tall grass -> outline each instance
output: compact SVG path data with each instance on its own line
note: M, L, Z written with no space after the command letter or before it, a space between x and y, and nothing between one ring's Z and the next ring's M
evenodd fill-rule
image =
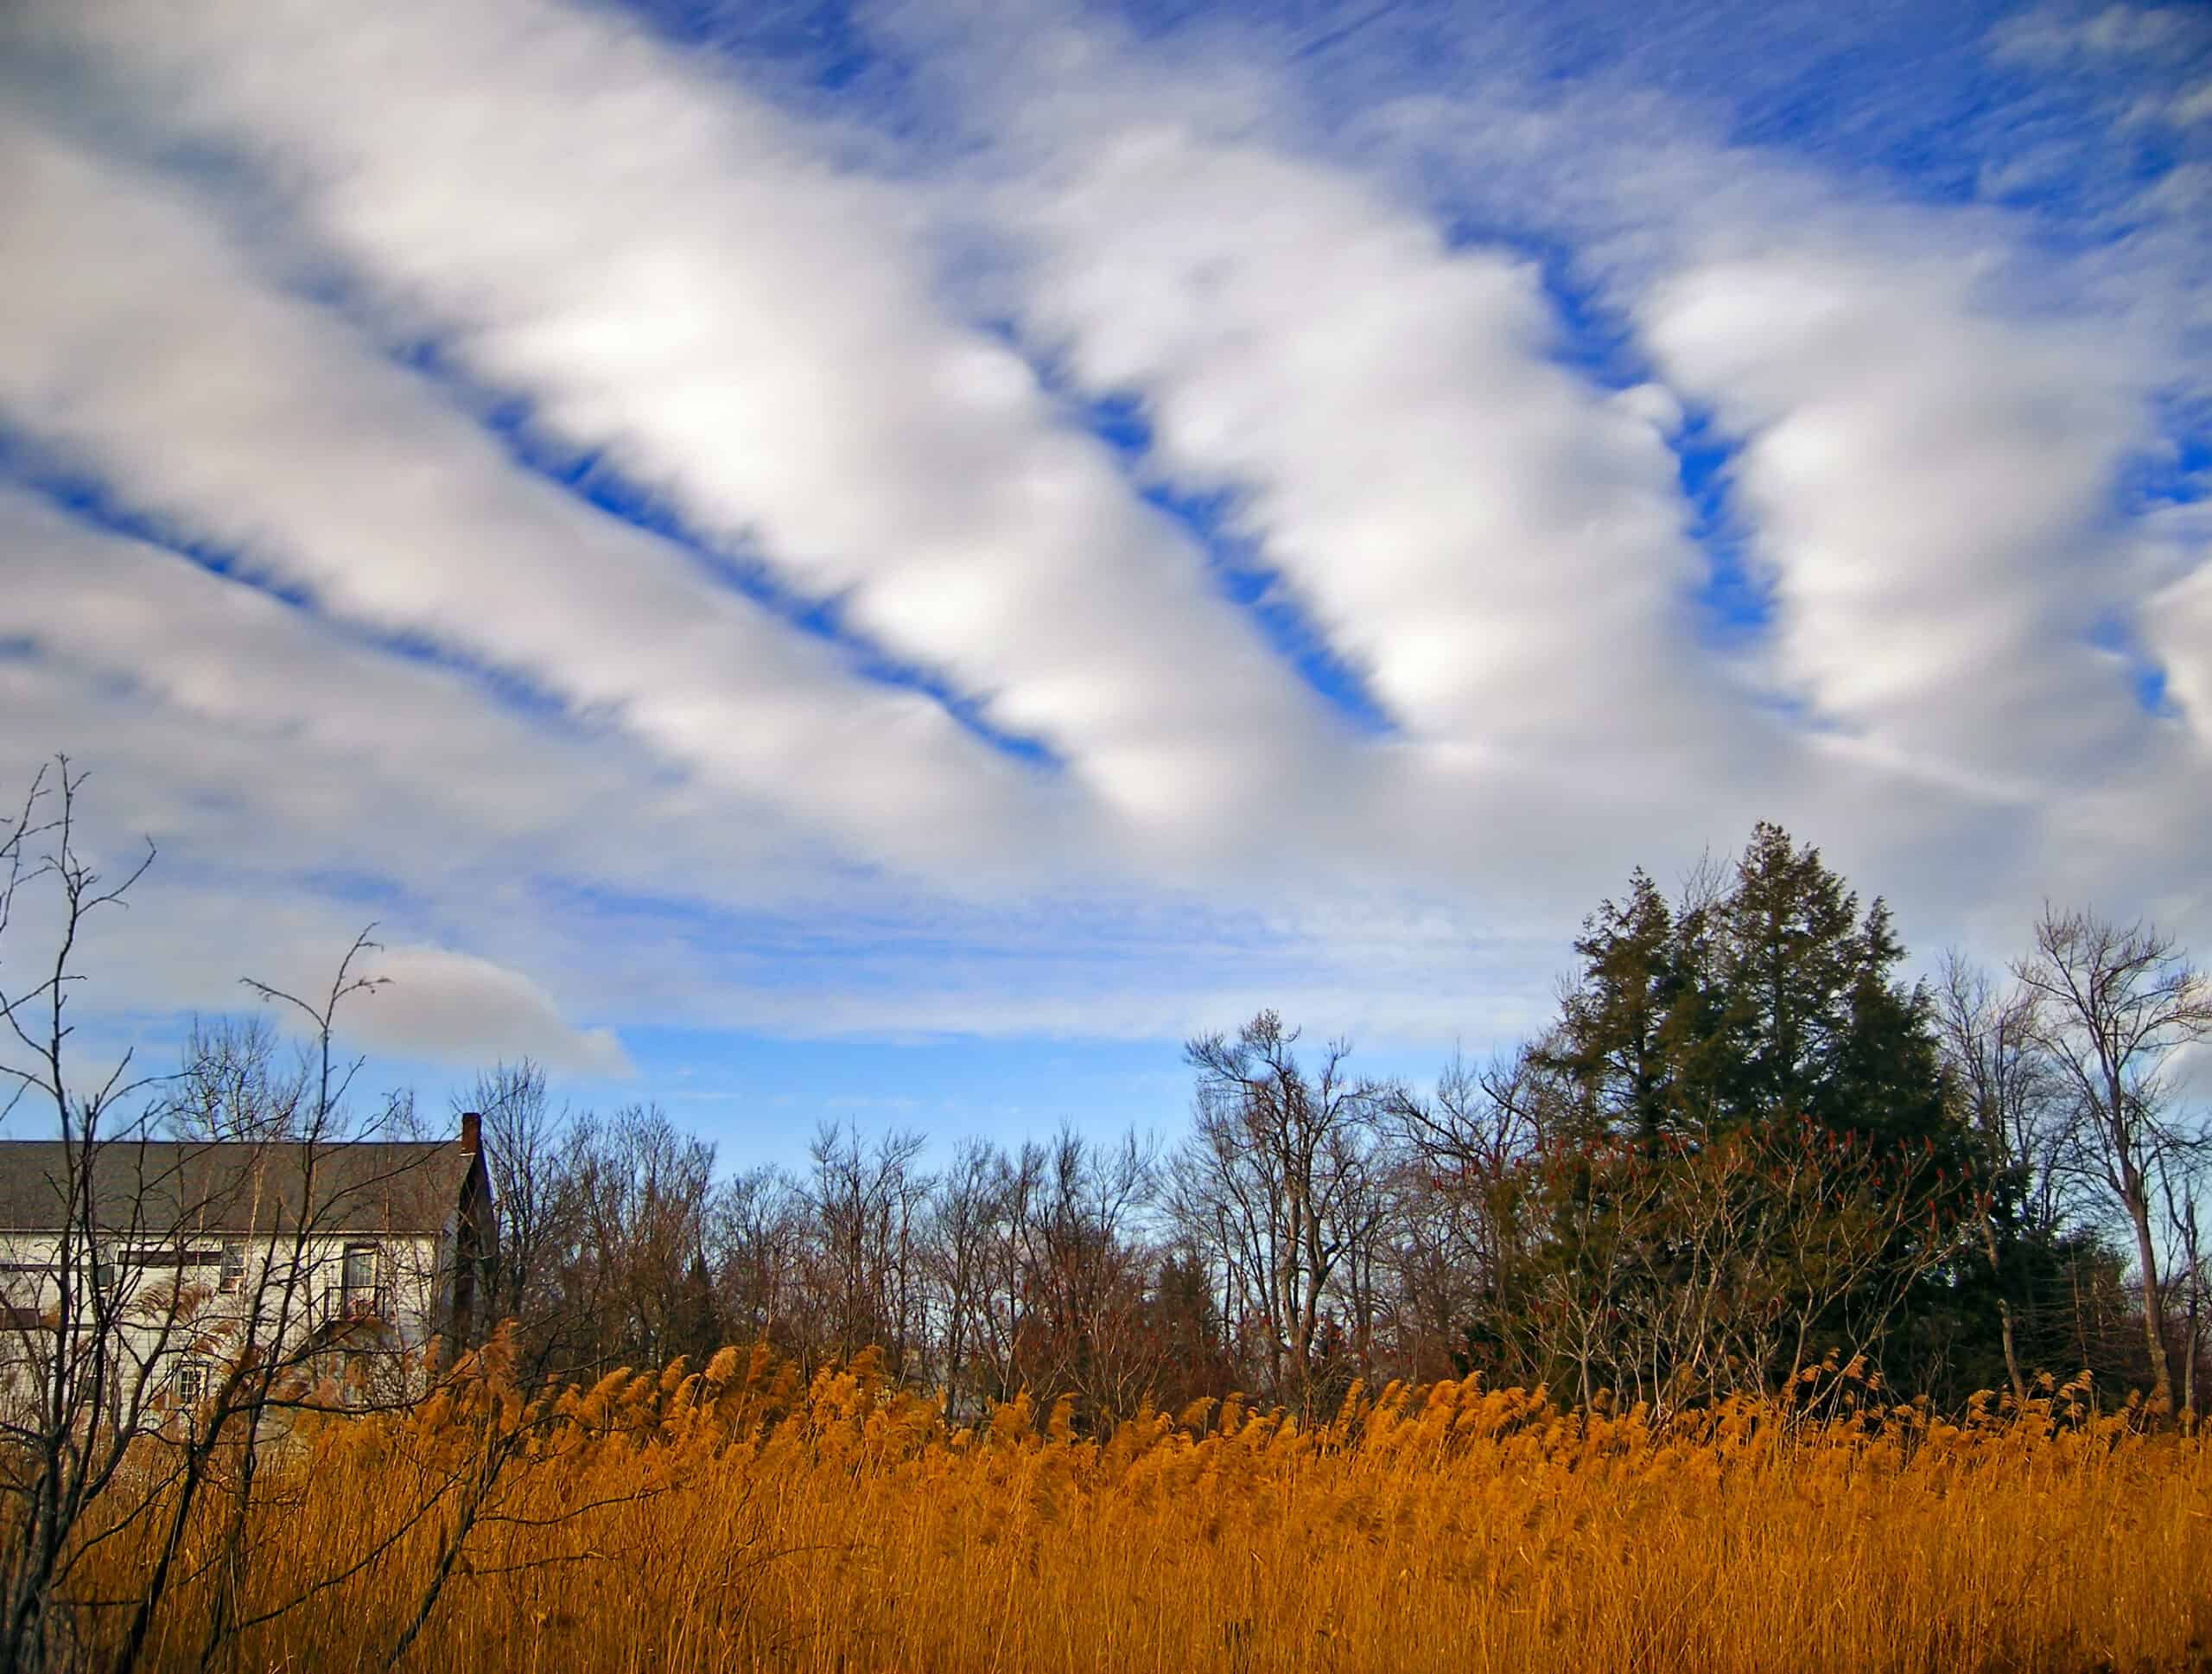
M1257 1670L2070 1671L2203 1667L2212 1626L2212 1447L2088 1410L2075 1390L1952 1424L1915 1409L1844 1410L1827 1420L1742 1403L1652 1423L1643 1413L1566 1412L1533 1394L1452 1383L1355 1396L1322 1428L1229 1405L1135 1416L1101 1442L1020 1402L971 1428L949 1425L934 1403L887 1388L868 1361L802 1382L764 1356L726 1351L702 1372L621 1374L534 1410L493 1390L397 1417L307 1420L238 1563L217 1563L219 1518L193 1531L185 1585L164 1603L151 1643L162 1666L196 1662L217 1586L233 1586L230 1619L246 1621L356 1563L358 1572L226 1645L216 1665L340 1671L380 1666L446 1570L406 1666L487 1670ZM86 1596L126 1596L149 1555L111 1541L79 1572ZM504 1436L516 1449L496 1480L479 1467Z

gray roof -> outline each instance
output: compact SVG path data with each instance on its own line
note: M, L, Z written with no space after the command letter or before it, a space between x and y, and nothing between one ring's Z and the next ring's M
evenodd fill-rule
M355 1143L159 1141L102 1141L92 1164L98 1224L122 1234L184 1232L291 1232L305 1219L312 1230L437 1233L454 1217L477 1155L456 1141ZM62 1224L73 1148L80 1170L83 1150L57 1140L0 1142L0 1231L54 1231Z

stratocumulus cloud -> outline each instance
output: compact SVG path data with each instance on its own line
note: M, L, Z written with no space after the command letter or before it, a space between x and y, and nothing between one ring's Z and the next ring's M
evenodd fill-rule
M378 915L391 944L376 1044L447 1060L528 1051L595 1074L626 1068L622 1031L658 1023L772 1033L1173 1035L1269 999L1421 1042L1510 1031L1536 1013L1578 914L1640 861L1664 877L1771 815L1897 901L1919 946L1959 937L2000 954L2046 891L2158 913L2202 946L2212 916L2191 833L2212 804L2212 568L2207 568L2212 35L2182 12L2124 7L1995 13L1947 34L1928 97L1983 90L1934 140L1901 102L1829 134L1745 70L1734 108L1720 24L1560 73L1526 9L1382 16L1339 32L1254 14L1163 29L1081 9L896 5L859 16L872 68L817 78L744 34L607 5L224 6L187 17L128 3L27 5L0 29L0 225L10 273L0 326L0 770L19 781L54 747L98 767L111 814L163 846L118 1002L149 1011L226 1002L197 940L219 913L236 955L277 971Z

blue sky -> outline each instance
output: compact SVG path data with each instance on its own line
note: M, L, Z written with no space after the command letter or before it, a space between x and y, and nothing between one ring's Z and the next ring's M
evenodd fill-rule
M1542 1022L1579 918L1640 862L1665 880L1777 817L1895 906L1912 946L2006 956L2045 894L2158 919L2212 947L2212 898L2196 838L2212 802L2212 17L2184 6L1478 5L394 4L359 16L249 1L194 14L30 2L0 24L0 218L12 277L0 331L0 776L16 785L56 748L92 767L104 842L152 835L162 862L92 954L88 1045L164 1053L190 1012L236 1005L239 975L307 983L374 917L390 983L353 1025L378 1074L437 1102L478 1063L533 1053L577 1104L657 1098L744 1160L791 1156L822 1118L995 1135L1181 1121L1179 1040L1271 1005L1394 1074L1505 1044Z

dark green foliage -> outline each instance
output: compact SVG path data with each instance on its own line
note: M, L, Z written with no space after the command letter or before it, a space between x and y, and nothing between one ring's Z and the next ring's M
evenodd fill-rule
M715 1298L714 1284L702 1253L694 1252L672 1309L671 1340L677 1352L702 1365L728 1340Z
M1731 870L1671 905L1640 869L1622 901L1603 902L1575 945L1583 964L1542 1059L1568 1092L1569 1127L1548 1169L1531 1289L1569 1302L1578 1333L1605 1338L1580 1352L1604 1358L1641 1333L1639 1379L1713 1378L1713 1343L1688 1335L1669 1312L1687 1290L1706 1289L1697 1316L1707 1338L1729 1321L1731 1376L1788 1376L1802 1349L1796 1337L1877 1351L1891 1338L1929 1340L1922 1323L1953 1308L1967 1238L1991 1200L1976 1170L1980 1151L1946 1079L1929 995L1895 977L1905 952L1881 900L1866 907L1814 848L1763 822Z
M1898 1386L1927 1394L1942 1408L1955 1410L1979 1390L2004 1391L2010 1380L2000 1335L2000 1300L2012 1308L2018 1358L2031 1377L2039 1372L2064 1378L2086 1369L2102 1398L2114 1402L2150 1378L2139 1316L2139 1301L2127 1283L2127 1257L2094 1230L2031 1228L1999 1234L1998 1263L1970 1258L1958 1262L1944 1286L1926 1291L1894 1334L1890 1357Z
M1580 1116L1593 1130L1633 1134L1648 1146L1680 1123L1684 1043L1699 1028L1697 988L1687 971L1671 910L1647 874L1637 869L1624 903L1604 902L1573 945L1584 962L1584 982L1567 996L1554 1062L1581 1095Z
M1797 847L1780 826L1760 823L1723 893L1672 909L1644 871L1633 873L1625 901L1604 902L1575 945L1584 969L1567 999L1549 1061L1576 1091L1578 1113L1592 1132L1634 1138L1649 1148L1666 1133L1696 1137L1806 1117L1831 1130L1864 1136L1878 1149L1936 1144L1950 1157L1966 1155L1942 1069L1927 995L1894 979L1905 952L1880 899L1861 913L1857 897L1810 845Z

